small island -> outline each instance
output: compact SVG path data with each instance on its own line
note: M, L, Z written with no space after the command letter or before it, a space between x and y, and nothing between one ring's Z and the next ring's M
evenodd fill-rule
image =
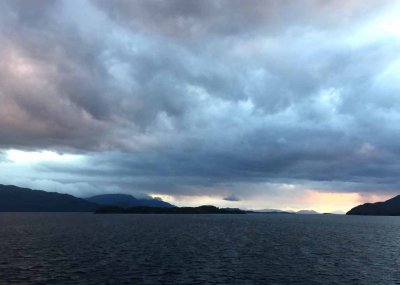
M124 208L116 206L108 206L100 207L94 212L97 214L245 214L246 212L239 209L221 208L216 207L206 205L208 206L190 207L171 207L173 208L158 207L138 206L136 207Z

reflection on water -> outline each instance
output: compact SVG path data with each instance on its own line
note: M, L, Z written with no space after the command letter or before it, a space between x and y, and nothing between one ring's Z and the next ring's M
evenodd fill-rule
M57 213L0 213L0 284L174 284L178 283L191 284L385 284L399 284L400 217L370 217L315 215L108 215Z

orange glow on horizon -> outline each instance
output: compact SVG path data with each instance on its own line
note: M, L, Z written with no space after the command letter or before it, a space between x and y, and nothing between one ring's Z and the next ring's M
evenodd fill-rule
M341 212L345 213L355 206L366 203L372 203L380 201L384 201L391 198L392 196L385 194L381 194L350 192L319 192L315 190L307 190L304 196L298 201L294 202L299 204L292 208L290 207L287 209L296 210L307 209L311 209L317 211L321 213L328 212Z
M204 205L213 205L219 207L231 207L252 210L277 209L289 211L312 210L322 213L340 212L345 213L355 206L368 202L372 203L389 199L394 195L368 193L346 192L320 192L316 190L303 190L304 192L300 195L292 198L288 197L280 197L280 199L273 199L273 197L267 197L247 199L239 201L225 201L221 196L183 195L170 195L153 193L149 195L154 198L158 197L165 201L178 206L185 206L194 207Z

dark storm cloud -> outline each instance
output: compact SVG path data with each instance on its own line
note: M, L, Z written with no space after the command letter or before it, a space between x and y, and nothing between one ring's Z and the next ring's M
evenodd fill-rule
M189 0L174 0L166 2L155 0L145 1L137 0L133 1L127 0L112 1L100 0L95 2L113 19L132 29L148 29L164 35L181 38L189 38L195 41L202 40L206 37L252 36L264 32L274 35L294 26L317 26L322 29L348 25L373 12L383 4L378 1L364 1L362 5L359 1L349 1L345 3L341 1L304 1L297 3L292 1L272 0L253 0L249 1L233 0L207 0L203 1Z
M242 183L281 183L316 184L321 191L332 187L337 191L389 191L399 187L396 177L400 170L399 157L400 123L397 79L400 68L398 52L400 44L396 31L390 29L399 11L399 6L384 6L378 1L207 1L176 0L172 1L3 1L0 6L0 147L7 148L49 149L87 154L87 163L72 166L42 165L44 172L64 172L66 177L80 183L105 179L111 184L163 193L193 194L220 191L221 195L243 196L227 191Z

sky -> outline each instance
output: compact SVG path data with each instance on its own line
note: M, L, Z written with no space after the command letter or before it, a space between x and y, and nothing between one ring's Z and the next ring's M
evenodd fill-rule
M179 206L196 206L204 204L249 209L282 209L289 210L312 209L322 212L344 212L361 203L384 200L400 192L400 44L400 2L371 0L302 0L298 1L280 0L100 0L30 1L0 1L0 183L71 194L81 197L107 193L126 193L138 196L160 197Z

